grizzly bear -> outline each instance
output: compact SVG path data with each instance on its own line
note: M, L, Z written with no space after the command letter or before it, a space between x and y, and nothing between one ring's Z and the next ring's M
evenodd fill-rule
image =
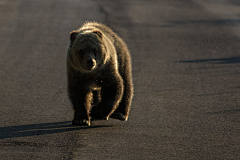
M77 30L72 31L70 34L70 42L67 54L67 65L68 95L74 110L74 118L72 121L72 125L86 125L90 126L91 119L103 119L108 120L108 117L127 121L128 119L133 93L133 91L131 61L131 57L127 46L123 40L107 26L96 22L86 22Z

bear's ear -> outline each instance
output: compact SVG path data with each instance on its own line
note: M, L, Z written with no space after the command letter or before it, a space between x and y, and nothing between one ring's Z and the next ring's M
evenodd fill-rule
M75 30L71 32L70 33L70 38L71 44L73 42L76 37L79 33L79 32Z
M92 32L96 34L101 38L102 38L102 32L100 30L96 29L92 31Z

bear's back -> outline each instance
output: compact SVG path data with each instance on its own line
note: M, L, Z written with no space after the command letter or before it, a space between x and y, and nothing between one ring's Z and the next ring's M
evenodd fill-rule
M110 38L113 43L119 38L116 33L113 32L110 28L103 24L95 22L86 22L81 28L89 27L93 27L98 29L102 31L108 38Z

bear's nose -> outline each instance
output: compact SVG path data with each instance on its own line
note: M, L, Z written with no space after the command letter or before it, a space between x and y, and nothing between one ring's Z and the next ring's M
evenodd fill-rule
M96 60L94 59L89 59L87 62L88 67L93 68L95 68L96 64Z

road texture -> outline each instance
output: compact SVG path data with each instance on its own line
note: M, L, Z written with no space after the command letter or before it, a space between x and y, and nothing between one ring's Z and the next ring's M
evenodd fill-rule
M0 159L13 160L18 159L49 159L53 160L66 159L178 159L240 159L240 42L240 4L238 0L206 0L202 1L194 0L130 0L111 1L107 0L47 0L42 1L28 0L0 0L0 133ZM134 90L134 97L130 114L129 121L123 122L111 119L107 121L94 121L92 127L77 127L71 125L73 113L66 91L66 52L69 39L69 33L80 26L86 20L101 22L109 26L125 40L129 47L132 55Z

